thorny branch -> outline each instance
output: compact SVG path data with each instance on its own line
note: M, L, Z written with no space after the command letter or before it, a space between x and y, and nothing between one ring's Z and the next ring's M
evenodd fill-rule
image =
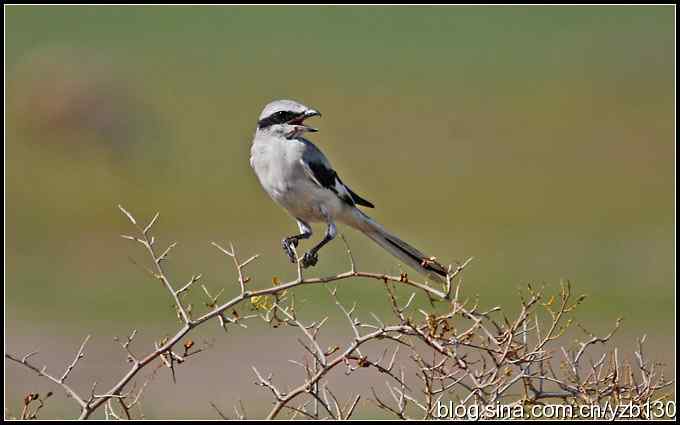
M37 351L21 357L5 353L6 358L31 370L62 388L80 407L79 419L86 419L102 407L106 419L132 419L135 406L141 418L140 397L160 369L167 368L174 375L175 367L204 350L185 337L195 328L213 319L225 330L231 325L247 327L244 321L258 317L275 327L282 325L297 328L303 337L299 341L303 349L303 361L290 360L305 373L301 384L291 389L282 389L274 382L273 373L265 376L253 365L256 383L271 393L275 403L267 417L272 420L287 412L289 417L351 419L365 394L352 394L342 402L330 388L327 375L334 369L343 366L348 377L360 369L373 370L387 377L386 388L390 401L371 386L372 401L382 410L401 419L436 418L436 406L445 396L462 404L482 406L500 402L516 405L540 404L545 400L559 400L567 404L615 402L643 403L668 397L658 392L672 384L656 364L646 359L643 351L644 337L639 341L634 362L620 360L617 348L605 352L594 361L587 353L596 344L607 344L620 324L608 335L599 337L581 328L589 337L567 348L558 343L571 324L573 311L585 297L573 298L570 283L563 284L557 299L544 300L543 291L528 287L519 312L513 320L508 319L498 306L487 310L460 298L461 274L472 258L455 267L451 266L443 288L439 289L413 280L404 272L398 276L358 271L352 253L344 238L350 265L349 271L326 277L306 278L298 261L296 279L282 284L274 277L271 288L253 289L245 268L257 260L258 254L241 261L232 243L228 249L214 242L213 246L232 259L237 274L238 294L220 304L225 287L213 294L205 285L201 285L209 310L194 318L191 306L184 304L183 298L202 277L199 273L177 289L163 267L176 243L157 251L152 230L159 217L158 212L143 228L130 212L118 206L138 232L137 236L121 235L126 239L139 243L151 258L152 266L146 271L161 282L172 298L181 326L174 336L156 342L152 351L143 356L135 355L131 347L137 334L136 329L123 341L116 339L131 366L127 373L107 391L97 395L95 381L88 397L80 395L65 382L84 356L89 334L60 378L28 361ZM336 345L324 349L318 338L329 317L306 324L298 319L291 290L300 285L324 285L352 330L353 337L343 347ZM338 300L338 283L353 278L367 278L382 282L391 311L390 324L369 311L372 321L359 320L356 303L349 309ZM446 302L427 311L415 307L415 291L403 303L396 291L397 284L422 291L430 301L438 300ZM21 419L36 418L50 396L51 391L43 397L32 392L25 397ZM248 301L260 314L240 315L235 308ZM361 351L367 345L382 345L382 355L376 358ZM148 365L153 365L152 372L138 389L134 381ZM244 405L234 406L235 418L246 419ZM215 403L209 402L220 418L228 418Z

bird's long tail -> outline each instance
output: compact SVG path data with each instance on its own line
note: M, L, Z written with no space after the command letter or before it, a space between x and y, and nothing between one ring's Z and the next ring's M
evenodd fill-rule
M447 273L446 268L435 261L434 257L427 256L417 249L386 230L385 228L358 209L354 209L351 220L348 224L360 231L398 259L402 261L417 271L435 280L440 281L445 280Z

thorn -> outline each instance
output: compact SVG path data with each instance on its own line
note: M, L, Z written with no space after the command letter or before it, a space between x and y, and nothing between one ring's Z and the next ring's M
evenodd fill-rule
M118 207L128 218L132 223L136 225L137 223L133 216L125 209L119 204Z

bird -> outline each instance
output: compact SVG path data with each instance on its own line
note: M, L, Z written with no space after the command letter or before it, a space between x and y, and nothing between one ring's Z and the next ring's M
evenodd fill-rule
M447 269L432 257L426 255L390 232L362 211L359 207L374 208L374 204L356 193L342 180L322 151L313 143L304 137L308 133L315 133L319 129L306 125L305 120L322 115L319 111L294 100L283 99L270 102L263 109L258 119L250 153L250 164L265 192L295 219L300 232L281 240L282 247L292 263L299 261L303 269L317 265L319 250L337 236L337 223L342 223L361 232L395 257L427 277L442 282L447 276ZM297 248L300 241L312 237L312 223L322 223L326 225L325 236L299 259L293 248Z

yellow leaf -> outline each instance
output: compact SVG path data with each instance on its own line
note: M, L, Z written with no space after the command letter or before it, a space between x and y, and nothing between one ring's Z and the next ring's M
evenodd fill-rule
M260 309L269 309L273 306L273 302L270 298L269 296L264 295L262 296L255 296L250 299L251 303L255 308Z

